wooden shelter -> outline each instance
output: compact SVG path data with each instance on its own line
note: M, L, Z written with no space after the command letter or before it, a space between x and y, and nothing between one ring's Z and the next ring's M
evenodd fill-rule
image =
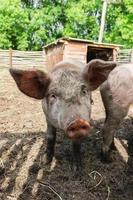
M61 38L56 41L45 46L44 49L46 57L46 64L48 68L48 70L51 70L56 63L65 59L75 59L80 61L84 63L86 63L93 59L99 58L100 59L107 60L111 60L115 61L116 60L117 52L120 46L121 45L102 43L98 43L93 41L81 39L69 38Z

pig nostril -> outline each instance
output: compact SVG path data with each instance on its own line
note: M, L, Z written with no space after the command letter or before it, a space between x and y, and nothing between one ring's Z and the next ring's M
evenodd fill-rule
M73 127L68 130L70 131L75 131L75 128Z
M71 127L67 130L70 131L72 131L73 132L77 130L77 131L81 129L84 130L88 130L89 128L90 127L84 125L76 128L75 127Z
M89 129L88 128L87 126L82 126L81 128L85 130Z

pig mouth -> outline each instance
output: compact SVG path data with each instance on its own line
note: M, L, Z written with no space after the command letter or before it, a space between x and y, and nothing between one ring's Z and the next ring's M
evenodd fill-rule
M73 140L82 140L86 138L88 136L91 129L91 128L90 124L86 121L82 119L78 119L70 123L67 127L65 131L67 136L69 136L67 137Z

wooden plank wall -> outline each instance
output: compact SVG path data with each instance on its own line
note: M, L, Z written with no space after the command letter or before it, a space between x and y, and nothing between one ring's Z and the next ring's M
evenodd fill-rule
M63 58L66 59L75 59L81 62L86 64L87 56L86 58L87 50L87 44L85 43L78 43L75 41L68 41L65 45L64 55Z
M5 67L10 68L8 67L23 68L31 68L33 67L41 69L41 68L45 68L46 64L46 57L44 52L42 51L23 51L13 50L9 49L11 50L0 50L0 67Z
M55 65L56 64L60 61L64 60L63 59L64 48L64 44L60 44L52 46L47 49L45 49L46 55L47 71L51 71Z

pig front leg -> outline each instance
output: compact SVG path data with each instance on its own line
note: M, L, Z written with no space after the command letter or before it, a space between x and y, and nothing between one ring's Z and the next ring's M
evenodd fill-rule
M72 145L73 151L73 167L74 171L79 171L81 167L81 143L80 143L73 141Z
M105 108L106 118L103 128L102 133L103 137L102 154L102 160L106 162L108 162L112 161L111 152L114 148L115 150L114 139L114 135L120 123L125 116L126 116L127 112L128 109L124 109L119 105L114 102L112 96L109 86L107 82L104 82L101 87L100 90L103 103Z
M117 121L113 121L109 118L107 117L105 121L105 123L102 131L103 139L103 143L102 147L101 156L102 161L109 162L113 161L112 160L112 158L111 154L112 150L115 150L114 138L114 134L119 124L119 122Z
M45 162L44 160L45 164L51 163L50 162L52 161L54 154L55 145L56 137L56 128L52 126L48 121L47 124L47 139L46 137L47 141L45 155Z

